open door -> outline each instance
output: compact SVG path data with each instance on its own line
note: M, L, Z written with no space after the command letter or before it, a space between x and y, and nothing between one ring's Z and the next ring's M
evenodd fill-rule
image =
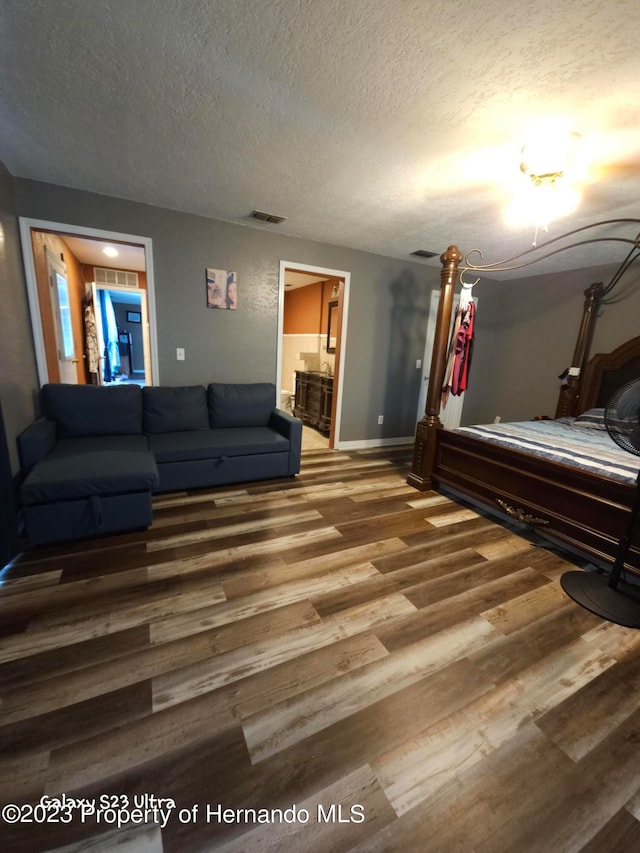
M66 265L47 248L45 248L50 300L53 315L55 339L59 375L61 383L78 384L78 374L77 365L80 359L76 356L71 313L71 303Z

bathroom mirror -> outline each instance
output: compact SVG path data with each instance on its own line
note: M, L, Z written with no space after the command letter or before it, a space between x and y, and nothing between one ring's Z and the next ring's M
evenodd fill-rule
M338 318L338 300L328 302L328 317L327 338L326 353L335 353L336 349L337 328Z

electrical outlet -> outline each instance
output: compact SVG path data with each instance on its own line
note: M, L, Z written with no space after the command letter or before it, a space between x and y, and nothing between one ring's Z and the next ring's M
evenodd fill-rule
M378 418L378 423L379 425L383 424L384 418L384 416L383 415L379 415Z
M184 361L185 359L185 349L183 348L177 348L176 351L176 359L180 361Z
M496 423L496 424L501 422L501 417L500 415L496 415L495 420L494 418L494 423Z

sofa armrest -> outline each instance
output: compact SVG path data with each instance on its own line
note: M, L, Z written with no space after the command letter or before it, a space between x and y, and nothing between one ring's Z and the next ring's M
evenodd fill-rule
M20 463L23 474L28 473L35 464L46 457L51 451L56 443L57 433L55 422L44 418L40 418L20 433L17 438L17 444Z
M283 411L275 410L271 415L269 421L268 426L289 440L289 454L288 475L292 476L300 472L301 447L302 437L302 421Z

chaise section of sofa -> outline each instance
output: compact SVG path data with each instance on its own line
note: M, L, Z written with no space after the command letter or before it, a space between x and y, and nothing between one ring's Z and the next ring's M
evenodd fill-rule
M36 545L148 527L152 520L151 494L294 476L300 469L302 422L275 408L276 390L272 383L225 384L215 383L208 386L161 387L45 385L40 393L43 416L17 438L24 480L21 487L21 513L29 540Z
M142 428L142 398L139 386L124 386L105 388L83 385L50 385L42 387L41 402L43 416L18 437L18 447L24 479L20 491L22 517L29 540L34 544L45 544L148 527L152 519L151 493L159 486L157 467Z

